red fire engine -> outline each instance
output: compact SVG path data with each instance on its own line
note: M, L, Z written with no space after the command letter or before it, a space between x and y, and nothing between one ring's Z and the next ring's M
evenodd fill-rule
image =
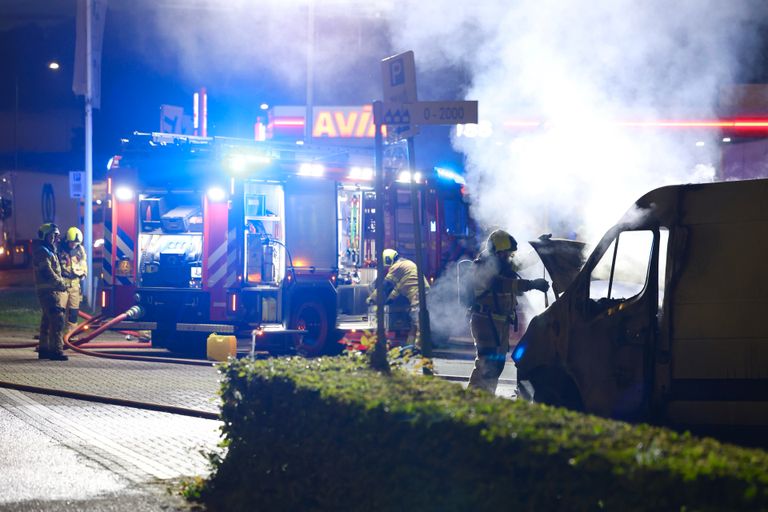
M125 142L121 154L112 160L107 181L109 201L105 224L105 253L100 304L106 314L117 314L138 303L144 314L131 327L151 331L153 344L178 350L199 351L210 332L248 337L256 330L261 348L272 349L291 347L311 356L340 350L340 329L366 326L368 285L375 280L375 235L372 151L331 146L317 147L164 134L135 134ZM462 197L460 176L437 169L416 180L423 223L425 275L433 280L446 263L459 256L470 234L467 206ZM409 258L415 250L409 187L412 181L388 175L385 222L386 244Z

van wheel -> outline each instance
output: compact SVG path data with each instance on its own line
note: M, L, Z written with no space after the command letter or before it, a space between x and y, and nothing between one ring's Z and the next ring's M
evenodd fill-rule
M291 314L290 328L304 331L304 335L295 335L294 345L298 353L306 356L313 357L324 354L330 347L331 341L329 320L326 308L319 303L314 301L300 303Z
M566 408L577 411L583 411L583 405L579 391L572 379L562 369L548 368L536 371L530 380L534 390L533 402Z

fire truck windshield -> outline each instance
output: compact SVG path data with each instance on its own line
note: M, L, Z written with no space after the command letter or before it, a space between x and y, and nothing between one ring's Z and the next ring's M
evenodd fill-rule
M140 262L138 272L141 285L151 287L195 288L201 287L202 269L202 199L200 194L190 193L159 193L155 194L141 194L139 204L139 246Z

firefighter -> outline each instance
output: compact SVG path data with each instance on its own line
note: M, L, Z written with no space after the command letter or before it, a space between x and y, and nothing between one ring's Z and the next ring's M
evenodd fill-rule
M67 284L62 276L60 263L57 254L57 245L60 240L60 231L54 223L47 223L40 226L38 233L38 239L33 244L33 259L35 286L42 312L40 328L38 358L62 361L69 359L63 352L63 334L65 323L65 309Z
M384 265L386 272L384 283L385 304L391 304L400 298L407 300L409 307L411 325L406 343L420 349L419 303L418 284L418 276L416 264L412 261L399 255L395 249L384 249L383 254ZM376 291L375 288L366 301L370 305L376 303ZM425 289L430 289L425 277L424 283Z
M82 299L81 281L87 276L87 257L83 245L83 233L76 227L71 227L67 230L66 235L59 248L58 254L62 270L62 275L67 286L67 294L65 306L67 323L70 331L77 325L80 304Z
M474 368L470 377L469 386L495 393L499 377L505 365L506 354L509 350L509 328L515 321L516 295L535 289L545 292L549 289L549 283L544 279L524 280L513 269L511 259L517 248L517 242L510 234L502 230L495 230L488 236L485 249L474 261L472 274L467 284L469 288L465 293L468 298L470 329L476 349L476 356Z

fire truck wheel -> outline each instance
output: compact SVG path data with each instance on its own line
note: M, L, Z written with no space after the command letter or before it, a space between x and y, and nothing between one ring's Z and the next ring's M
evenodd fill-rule
M294 341L297 352L303 355L313 357L328 353L328 346L332 343L330 334L329 315L327 310L321 303L313 301L302 302L292 311L290 325L292 329L298 329L306 332L302 335L296 335Z

